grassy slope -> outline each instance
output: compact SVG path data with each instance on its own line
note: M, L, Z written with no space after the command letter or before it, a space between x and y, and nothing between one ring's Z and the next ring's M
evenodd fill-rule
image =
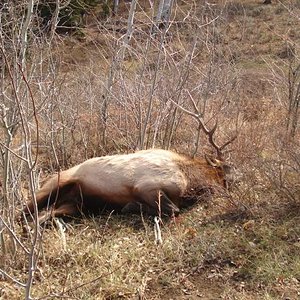
M273 159L274 148L268 149L266 140L260 148L249 150L243 139L251 139L251 124L247 123L249 127L241 137L239 146L243 152L235 155L245 174L244 180L239 187L226 197L217 198L209 203L200 204L192 210L185 212L176 220L166 221L162 228L164 243L160 246L154 245L154 235L151 220L143 219L139 216L102 216L98 218L74 223L66 234L67 251L63 250L62 242L56 229L46 230L44 234L43 249L35 277L33 295L37 297L49 295L48 299L125 299L298 299L300 288L300 251L299 203L286 201L283 194L278 194L269 182L260 182L258 178L265 175L265 169L260 167L262 162ZM300 32L299 25L281 5L262 6L256 1L245 0L228 4L229 22L221 33L232 51L226 51L226 55L231 55L244 73L245 94L257 101L267 101L271 96L271 86L264 84L270 76L265 60L270 57L279 62L286 54L287 37L298 43ZM23 257L6 259L7 270L20 279L26 275L18 270L26 270L26 262ZM2 295L3 299L22 299L22 292L13 284L3 280ZM261 106L257 109L256 103L247 106L250 115L249 120L255 119L260 112ZM272 116L268 115L268 128L273 128ZM261 80L257 80L257 74L262 75Z

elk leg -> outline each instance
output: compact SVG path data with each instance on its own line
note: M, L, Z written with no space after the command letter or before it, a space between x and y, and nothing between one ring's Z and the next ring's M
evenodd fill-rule
M50 209L39 214L38 222L40 225L53 218L58 217L74 216L78 214L79 212L79 210L76 204L77 203L69 203L69 202L61 205L57 208L50 208Z
M158 204L160 201L161 208L160 206L161 212L162 214L173 215L173 214L177 215L179 212L180 211L177 205L175 205L171 199L162 191L159 191L158 196Z
M122 208L121 213L127 214L131 213L132 214L137 214L144 213L150 215L154 215L154 216L158 214L158 210L156 206L156 208L154 208L144 203L138 202L139 201L134 201L127 204Z
M39 213L38 218L38 225L42 225L43 224L49 220L55 217L74 216L78 214L79 210L75 203L65 203L63 204L57 208L50 207L48 210L45 210ZM23 237L27 237L30 230L28 226L27 220L23 221L22 219L21 223L22 229L22 235Z
M156 215L160 214L165 215L169 215L177 214L179 213L179 209L163 191L159 190L153 190L149 192L141 194L140 197L144 205L144 202L148 208L147 214Z
M68 202L63 204L57 208L54 209L51 214L51 217L70 217L78 215L80 211L76 203L70 203Z
M143 212L144 212L143 204L140 202L136 202L132 201L134 202L130 202L123 207L121 211L121 213L127 214L128 213L137 214Z

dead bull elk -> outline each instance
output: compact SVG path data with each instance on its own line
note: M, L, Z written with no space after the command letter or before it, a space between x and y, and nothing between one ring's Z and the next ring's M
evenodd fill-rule
M164 214L169 215L178 213L180 208L186 207L192 204L209 190L218 187L226 187L229 168L219 160L203 159L193 159L168 150L152 149L125 155L116 155L93 158L60 173L47 180L41 189L37 191L36 196L37 207L39 211L46 210L38 216L41 223L51 217L68 216L75 216L82 213L99 211L106 207L124 212L136 213L141 211L151 214ZM24 210L25 215L33 214L35 204L33 200L27 204Z

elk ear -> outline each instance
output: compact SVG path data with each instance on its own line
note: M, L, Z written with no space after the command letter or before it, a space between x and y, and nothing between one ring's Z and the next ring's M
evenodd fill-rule
M219 167L223 164L222 163L220 160L213 158L208 155L205 155L205 158L208 164L209 165L213 167Z

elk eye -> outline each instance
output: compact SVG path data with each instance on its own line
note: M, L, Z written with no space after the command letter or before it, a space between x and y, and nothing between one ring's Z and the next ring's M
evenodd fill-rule
M232 169L232 167L228 165L223 165L223 168L224 172L228 174L228 172L229 174Z

